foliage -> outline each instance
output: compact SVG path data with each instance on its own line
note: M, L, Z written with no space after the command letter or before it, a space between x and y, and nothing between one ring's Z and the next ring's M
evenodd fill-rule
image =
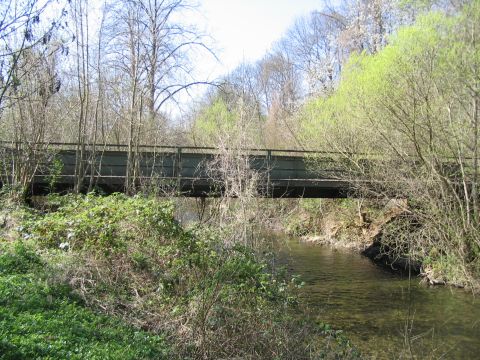
M143 243L139 243L135 246L148 245L148 241L160 240L166 237L171 237L179 233L180 229L173 219L173 204L168 202L164 203L158 202L152 199L130 198L124 195L118 194L107 197L101 197L91 194L86 196L68 195L62 199L59 209L38 220L26 223L24 231L27 236L34 236L36 240L48 247L58 247L63 243L68 243L68 247L75 250L89 249L96 251L100 249L112 253L126 253L128 245L138 238ZM52 197L56 201L58 197Z
M386 199L394 197L408 199L411 229L407 235L401 233L406 230L404 224L398 224L397 231L390 230L392 235L383 239L391 249L416 255L418 261L424 259L432 248L440 249L436 258L429 257L428 271L433 270L435 277L458 284L475 286L475 278L479 277L478 269L480 244L479 233L479 132L480 116L478 110L480 102L479 88L480 80L479 72L480 50L478 45L480 12L479 1L474 1L465 5L463 9L452 15L441 12L431 12L418 18L414 24L399 29L384 49L373 55L363 54L352 56L343 74L338 90L329 97L315 99L307 104L302 113L305 141L317 147L319 142L328 148L337 150L345 160L344 178L352 183L361 193ZM462 271L444 270L451 267L440 266L446 260L455 258Z
M229 132L233 130L235 119L237 115L228 108L226 102L221 98L216 98L212 104L204 109L197 118L195 122L195 128L194 132L195 140L201 143L208 143L208 138L211 141L216 138L224 132Z
M79 301L71 297L69 286L51 283L48 278L49 269L31 245L19 241L12 244L2 243L0 249L0 359L14 359L37 358L59 359L63 358L76 359L92 358L113 359L150 359L169 358L164 339L160 336L148 333L123 324L119 319L97 314L83 307Z
M48 187L50 192L53 192L62 173L63 167L63 163L60 158L56 157L54 157L49 168L48 183Z
M361 355L355 347L351 344L349 340L344 334L342 330L337 330L333 329L331 325L324 323L319 323L318 326L324 336L325 334L330 341L324 352L321 353L320 358L325 358L360 359ZM334 357L332 357L332 349L335 349L334 353Z
M199 145L231 148L240 147L246 148L259 146L262 142L261 131L264 118L260 115L256 104L253 100L243 98L241 94L231 94L227 92L219 92L207 103L199 110L194 123L192 134L194 142Z
M25 274L35 271L42 267L43 263L39 255L33 249L22 242L16 242L8 249L1 249L4 250L0 254L0 275L17 274ZM6 248L5 244L3 247Z
M116 317L121 317L132 325L150 331L144 335L139 335L139 348L133 347L131 352L157 349L164 336L173 349L170 357L187 358L226 358L237 355L261 358L309 358L322 352L332 355L344 351L344 346L328 347L330 336L322 333L314 324L300 316L295 293L298 285L296 278L288 279L262 259L249 247L224 244L217 229L200 226L187 230L181 228L173 218L173 203L152 198L138 197L129 198L119 194L101 198L91 194L86 196L51 196L42 206L43 211L26 217L18 230L25 243L14 243L0 260L10 277L13 271L17 277L9 280L12 285L23 281L35 288L41 298L53 296L56 318L46 305L35 305L35 313L43 322L46 336L52 336L48 330L56 324L67 339L57 337L72 351L70 337L76 332L67 326L72 316L82 323L92 315L80 306L78 301L98 311L104 312L115 317L96 321L91 320L95 327L98 322L117 328ZM115 354L117 344L125 340L130 328L123 327L117 332L111 329L112 341L104 344ZM4 330L8 333L7 344L16 344L18 331L14 324ZM79 342L87 344L93 333L79 325L83 337ZM60 357L64 349L53 342L51 357ZM18 343L17 351L30 351L31 345ZM45 345L45 337L37 337L40 349ZM29 313L18 317L19 321L29 321ZM14 312L14 305L8 303L7 312ZM32 276L32 272L45 274L39 277ZM79 299L72 304L72 295ZM34 338L37 328L32 328Z

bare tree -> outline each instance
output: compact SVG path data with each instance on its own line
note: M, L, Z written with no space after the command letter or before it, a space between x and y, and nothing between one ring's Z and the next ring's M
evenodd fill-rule
M203 41L203 36L194 29L176 21L178 14L191 10L191 6L186 0L128 0L124 2L113 3L109 29L111 40L110 58L128 97L122 106L127 122L127 132L128 153L126 189L131 192L138 176L138 146L143 140L151 136L151 130L156 129L157 142L162 143L161 137L166 133L160 124L166 120L162 112L167 103L175 103L178 95L194 86L208 83L204 81L198 81L193 78L192 65L189 56L196 50L210 51Z
M79 104L79 108L77 124L75 177L74 191L79 192L82 190L83 183L86 171L86 161L85 156L87 141L87 127L90 110L91 95L90 92L90 83L91 79L90 70L90 40L88 15L89 11L88 0L75 0L70 3L70 9L72 16L75 29L75 43L76 47L75 58L75 69L77 85L77 92Z
M61 85L57 71L57 61L58 53L54 50L57 46L51 43L47 47L52 48L46 57L44 52L33 48L27 49L18 55L17 64L12 74L12 78L21 78L22 82L10 87L6 94L9 101L15 100L4 112L5 118L9 119L9 122L4 122L4 129L14 147L2 154L2 162L4 167L2 173L8 175L4 182L10 185L21 196L25 194L34 176L39 168L46 165L48 153L49 127L54 117L52 113L50 103L52 98L59 90Z
M47 9L51 6L52 1L48 0L44 1L36 0L7 0L0 3L0 111L7 106L5 100L11 87L19 84L22 80L18 75L28 73L28 71L16 72L19 65L19 60L23 52L34 48L38 45L46 45L51 40L56 29L63 27L62 18L64 14L62 10L60 15L55 14L54 19L47 26L43 20Z
M58 71L57 59L66 49L63 42L56 37L57 30L64 28L63 18L65 14L58 2L59 14L53 9L51 1L24 0L26 1L5 1L0 4L0 118L2 125L2 139L11 142L11 148L2 152L2 174L7 176L3 180L3 184L10 184L21 196L25 195L31 181L39 168L44 165L46 158L47 143L49 139L49 126L52 122L51 99L60 90L61 82Z
M267 111L268 117L265 125L267 129L277 129L274 131L265 131L271 135L266 140L269 146L279 146L279 142L284 146L296 147L301 145L296 135L296 130L295 125L291 123L294 114L301 103L302 95L301 77L294 64L287 55L289 54L278 51L268 55L259 63L261 78L261 85L268 107ZM279 139L272 139L272 135L277 136Z
M253 169L251 165L251 156L246 149L256 147L255 138L252 133L256 126L256 107L251 108L252 103L246 102L242 97L238 97L229 105L234 113L235 118L231 127L225 128L217 134L215 141L219 152L212 161L207 164L210 175L222 192L222 196L218 201L217 206L219 210L214 219L219 222L226 231L224 241L230 244L242 244L252 246L257 245L258 237L254 235L257 226L261 223L263 218L259 212L259 204L256 198L263 191L260 187L264 179L264 174L260 171Z
M312 12L309 16L298 19L279 43L279 48L284 52L288 53L296 67L301 71L308 85L308 95L328 94L334 89L346 57L345 51L339 42L340 33L347 27L347 17L331 7L330 9Z

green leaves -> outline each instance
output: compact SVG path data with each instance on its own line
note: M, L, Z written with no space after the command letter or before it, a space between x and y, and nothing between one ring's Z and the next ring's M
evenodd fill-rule
M42 266L43 264L40 257L32 247L20 241L18 241L13 244L3 243L0 242L0 275L5 274L23 274L34 271Z
M226 102L220 97L213 101L213 103L202 110L195 122L195 129L194 127L195 136L206 145L215 145L209 142L214 141L222 134L233 130L237 115L235 112L228 108Z
M146 244L150 241L164 242L181 231L173 218L173 205L169 202L139 197L129 198L120 194L107 197L98 197L93 195L81 196L69 195L57 211L52 212L29 223L23 231L26 235L35 237L37 241L49 247L57 248L68 243L68 248L83 249L87 248L100 250L107 253L127 251L130 240L140 237Z
M116 318L99 315L85 308L72 297L70 287L61 283L52 282L52 268L41 260L34 248L18 240L13 244L1 243L0 256L0 359L24 359L31 358L62 359L66 358L73 359L95 358L108 359L147 359L167 358L167 347L162 336L150 334L125 325Z
M456 20L438 12L432 12L419 18L415 24L401 28L390 39L389 45L374 55L360 54L352 56L344 68L338 89L329 98L321 98L310 101L302 112L303 137L311 143L329 143L324 148L332 149L332 145L342 151L359 152L379 152L381 147L385 146L384 136L393 137L391 133L401 134L403 142L408 145L411 139L403 135L409 129L402 129L402 121L406 116L408 120L425 113L425 96L420 96L432 91L434 84L433 76L444 77L446 72L441 68L452 61L442 53L442 48L450 49L452 45L452 27ZM415 109L412 108L412 97L415 97Z
M122 324L119 320L96 314L69 299L61 289L51 288L43 281L34 275L1 275L0 283L0 359L46 358L51 359L83 359L87 358L110 359L149 359L168 358L168 352L164 340L161 336L150 334Z

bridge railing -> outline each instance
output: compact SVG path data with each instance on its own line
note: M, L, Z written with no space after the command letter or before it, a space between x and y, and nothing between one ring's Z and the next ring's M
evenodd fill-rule
M84 175L89 176L121 179L126 176L128 152L134 150L139 171L138 175L145 178L157 176L164 178L207 178L212 175L207 169L209 162L217 156L229 154L248 156L252 170L261 171L269 182L273 179L312 179L320 176L307 165L310 157L322 160L321 177L328 178L336 177L339 171L335 158L342 155L334 152L291 149L246 148L235 149L209 147L166 145L153 144L149 145L137 145L132 148L127 144L99 144L82 146L83 155L81 160L85 169ZM1 142L0 146L10 151L28 153L32 148L51 152L50 159L56 156L63 162L62 176L71 177L78 172L78 155L79 145L75 143L57 142L27 144L29 143ZM47 176L49 171L49 164L42 164L41 169L36 172L37 176Z
M135 177L146 183L159 180L170 181L179 184L186 181L212 181L212 173L209 168L216 156L228 154L245 156L249 159L250 169L261 172L268 186L282 183L287 187L294 183L313 182L362 178L361 174L356 175L348 162L349 154L340 152L291 149L248 148L220 149L213 147L184 146L155 144L130 146L126 144L99 144L83 146L80 162L84 165L83 177L93 179L97 183L101 182L122 186L126 179L130 179L128 168L130 164L129 151L135 151ZM2 152L4 158L0 158L0 165L11 155L17 158L16 164L32 160L30 154L34 154L35 161L44 161L32 175L38 183L45 183L51 174L48 161L54 158L60 159L63 165L61 177L65 184L72 184L78 177L78 155L79 145L75 143L56 142L44 143L29 143L0 142L0 147L7 151ZM379 155L363 154L353 154L366 171L374 163L393 161ZM443 165L452 167L449 173L455 174L458 170L455 164L446 161ZM4 172L4 166L0 168L0 179L12 175ZM48 156L36 156L35 151L39 153L46 152ZM412 165L419 161L412 157Z
M341 171L338 160L346 155L338 152L315 150L252 148L224 148L193 146L189 145L183 146L174 145L148 144L130 146L126 144L108 144L86 144L81 148L83 155L81 161L91 168L103 166L104 170L98 173L101 177L105 172L105 163L109 166L110 175L121 176L125 166L126 153L133 151L140 161L145 173L154 173L153 168L165 167L159 171L164 177L192 176L199 174L206 176L198 159L193 155L198 155L203 158L204 162L217 156L232 153L236 155L248 156L251 160L251 164L254 170L260 170L265 172L269 178L291 178L296 177L311 178L315 176L310 169L306 169L306 163L315 163L321 171L322 176L333 177ZM75 143L61 142L37 143L21 143L0 141L0 146L12 150L29 151L30 147L49 151L53 154L61 153L64 166L64 174L74 174L80 145Z
M132 145L124 144L99 143L95 145L89 144L85 144L83 148L86 151L117 151L125 152L131 149L138 152L161 152L176 153L179 149L184 153L210 153L221 154L222 152L235 150L247 154L266 154L270 153L275 155L290 156L320 155L341 155L341 152L317 150L283 149L263 148L228 148L220 149L217 147L202 146L184 145L173 145L151 144ZM59 150L76 150L81 146L77 143L59 142L26 143L22 143L6 141L0 141L0 147L15 149L31 145L38 147L47 148L52 151Z

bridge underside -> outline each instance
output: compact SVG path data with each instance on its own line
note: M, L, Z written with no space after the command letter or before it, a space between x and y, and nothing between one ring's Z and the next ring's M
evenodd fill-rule
M314 180L306 179L304 180L278 179L266 184L266 182L258 184L258 197L269 198L345 198L352 194L348 192L348 185L344 181L334 180ZM143 179L137 182L137 189L145 189L166 196L201 197L220 197L225 195L225 190L210 179L186 178L163 178L159 181L148 179ZM31 188L32 194L37 195L46 194L53 191L62 193L66 193L73 190L73 177L62 176L55 184L53 189L49 185L46 177L41 176L37 176ZM125 179L122 177L102 177L95 180L93 189L103 194L108 194L125 191ZM83 190L85 193L88 189L88 182L84 183Z

